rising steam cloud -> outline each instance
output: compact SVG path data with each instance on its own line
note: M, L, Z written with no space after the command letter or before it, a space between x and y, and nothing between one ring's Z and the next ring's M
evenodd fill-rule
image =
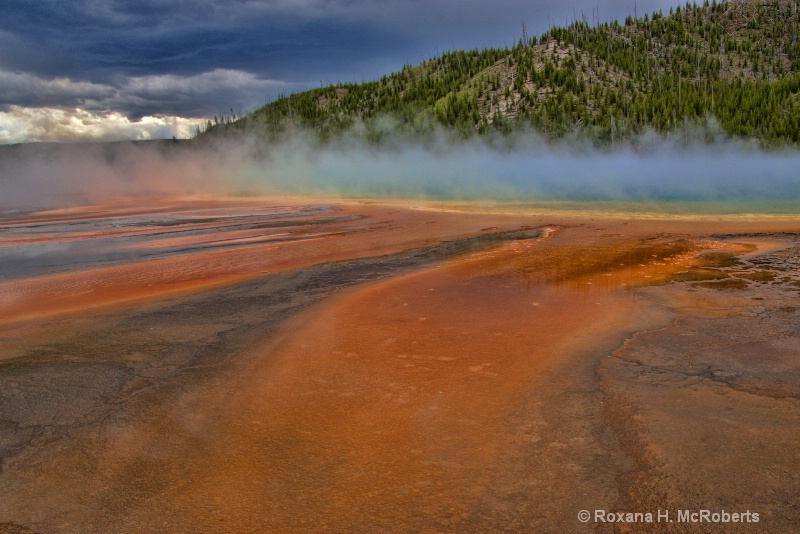
M31 145L0 148L0 210L31 209L84 204L131 197L298 195L322 198L371 198L419 200L574 201L651 202L651 206L682 202L701 202L737 206L734 210L800 212L800 152L765 152L732 143L720 143L695 149L681 148L662 140L639 143L636 148L600 151L564 144L552 146L531 135L518 138L512 147L476 141L450 143L443 136L428 143L391 143L381 148L352 138L325 145L299 138L272 144L243 139L224 140L194 145L95 144L91 145Z

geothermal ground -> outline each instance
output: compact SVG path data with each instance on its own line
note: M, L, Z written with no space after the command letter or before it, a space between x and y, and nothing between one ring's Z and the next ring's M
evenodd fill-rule
M521 211L507 213L363 203L306 204L274 201L126 203L47 212L6 214L0 220L0 532L461 532L706 531L789 532L800 523L800 223L795 217L671 218ZM690 522L701 512L740 514L738 523ZM628 513L652 514L652 522L625 523Z

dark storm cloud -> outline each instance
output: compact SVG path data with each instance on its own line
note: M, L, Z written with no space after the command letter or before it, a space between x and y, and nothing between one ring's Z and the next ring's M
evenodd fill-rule
M118 75L137 76L152 74L192 75L218 68L245 70L264 77L311 81L306 73L323 70L334 73L337 61L343 64L402 45L396 32L387 32L372 20L359 20L357 5L350 5L343 13L336 3L254 1L250 2L184 1L147 2L95 1L29 3L12 0L4 11L2 43L15 46L4 46L0 52L3 69L31 72L43 76L74 78L88 76L95 81L104 81Z
M675 3L663 0L540 0L479 1L475 0L95 0L4 0L0 25L0 110L18 107L78 107L91 110L119 112L133 119L146 115L209 116L229 108L249 110L282 94L326 83L369 80L453 48L476 48L510 45L521 36L524 21L530 35L537 35L553 24L561 25L574 17L603 20L661 9L666 10Z

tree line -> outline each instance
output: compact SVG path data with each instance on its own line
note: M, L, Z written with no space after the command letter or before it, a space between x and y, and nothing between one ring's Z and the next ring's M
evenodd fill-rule
M293 131L311 131L322 141L334 139L358 126L367 138L379 141L384 132L381 122L390 117L394 129L416 137L443 128L461 137L533 128L549 138L586 135L600 145L632 139L649 130L665 134L712 121L728 136L757 139L766 145L800 144L800 15L797 0L740 0L721 2L706 0L703 4L687 3L665 14L658 12L617 22L589 22L585 15L565 27L553 27L538 37L524 34L513 47L449 51L416 66L406 65L399 71L370 82L335 84L279 98L242 117L206 124L207 133L249 132L276 139Z

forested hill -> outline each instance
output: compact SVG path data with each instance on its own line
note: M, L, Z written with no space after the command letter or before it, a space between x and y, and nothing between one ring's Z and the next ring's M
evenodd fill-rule
M237 120L222 115L206 126L207 133L219 134L244 131L276 138L288 131L314 130L324 141L358 126L359 133L378 141L386 130L386 116L392 117L393 129L419 135L443 126L460 136L534 128L548 138L587 136L600 144L635 138L649 129L662 133L679 132L691 126L722 130L729 136L759 139L767 144L800 144L800 7L797 0L737 0L719 3L706 1L703 5L687 4L665 14L657 13L613 23L595 24L585 16L566 27L555 27L538 37L522 36L513 48L453 51L369 83L342 83L280 98Z

